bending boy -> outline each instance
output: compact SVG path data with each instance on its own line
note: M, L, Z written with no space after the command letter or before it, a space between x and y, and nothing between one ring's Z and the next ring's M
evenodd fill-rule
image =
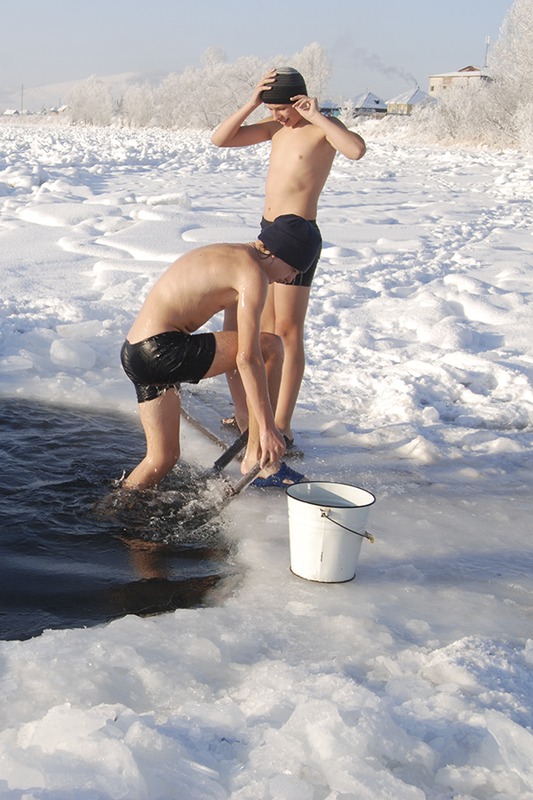
M181 402L178 389L181 382L197 383L202 379L237 370L242 380L249 408L249 439L241 469L244 474L260 461L262 469L256 485L278 486L303 480L303 476L291 470L280 460L285 451L285 442L275 423L273 409L277 401L283 360L282 341L274 334L261 332L260 322L270 283L289 283L308 269L316 257L319 241L315 228L298 215L282 215L254 242L246 244L214 244L198 248L182 256L168 268L149 293L123 344L121 358L125 372L135 385L146 442L146 455L123 482L125 488L143 489L156 486L175 464L180 456L180 420ZM237 331L194 333L220 311L231 306L237 308Z
M294 68L286 67L270 71L258 83L250 100L218 126L211 138L212 143L220 147L247 146L271 140L270 162L267 177L262 229L279 215L296 214L316 225L318 200L331 169L337 150L351 160L361 159L365 152L365 143L359 135L350 131L338 119L326 117L319 111L316 98L308 97L304 79ZM283 339L285 355L278 402L275 413L276 424L288 443L293 443L292 419L305 369L304 324L312 281L320 255L319 251L311 268L298 276L290 285L271 286L263 315L262 330L275 333ZM246 404L237 380L230 380L237 424L242 429L247 427ZM260 122L246 125L245 121L263 102L270 114ZM225 329L235 329L235 315L230 311L226 313Z

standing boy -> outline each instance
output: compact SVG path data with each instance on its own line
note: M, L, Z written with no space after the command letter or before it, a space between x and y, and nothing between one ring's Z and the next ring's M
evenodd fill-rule
M365 143L359 135L350 131L338 119L326 117L319 111L316 98L309 98L303 77L296 69L286 67L272 70L260 80L248 102L218 126L211 138L212 143L220 147L247 146L271 140L270 160L266 183L265 200L261 226L263 231L278 215L295 214L307 220L318 230L316 223L318 201L337 151L356 161L365 154ZM293 443L292 419L305 369L304 326L312 281L320 255L319 251L311 268L298 276L290 285L271 285L262 319L262 330L278 334L283 341L285 354L275 420L289 448ZM242 431L248 424L246 405L239 380L232 377L230 383L237 424ZM270 116L257 123L245 125L245 121L261 104L265 104ZM225 330L235 330L235 309L226 311Z
M256 241L248 244L213 244L190 251L171 265L150 291L122 346L121 359L125 372L135 385L146 442L146 455L123 482L125 488L144 489L156 486L180 457L180 405L179 384L183 382L198 383L201 379L237 370L241 378L249 408L249 438L241 469L246 474L259 460L262 470L255 482L257 486L284 486L304 479L280 460L285 451L285 442L275 423L273 410L277 401L283 361L282 343L276 334L261 332L261 318L270 283L288 283L307 270L316 258L319 246L319 237L314 227L299 215L280 215ZM220 311L232 306L237 308L237 331L194 333Z

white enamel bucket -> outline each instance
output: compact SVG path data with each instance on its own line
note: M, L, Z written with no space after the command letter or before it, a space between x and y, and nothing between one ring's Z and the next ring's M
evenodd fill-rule
M290 548L290 568L293 573L308 580L323 582L345 582L354 579L363 537L373 541L373 537L365 530L371 506L376 502L375 496L367 490L349 485L331 482L315 482L311 481L291 485L286 490L288 502Z

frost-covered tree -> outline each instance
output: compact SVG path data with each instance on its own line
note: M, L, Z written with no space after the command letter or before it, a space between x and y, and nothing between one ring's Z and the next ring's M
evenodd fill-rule
M494 80L492 95L492 115L496 125L503 135L507 134L511 139L510 145L517 144L528 151L533 149L533 0L515 0L504 21L499 38L493 50L489 64Z
M155 89L148 86L132 86L126 90L120 102L119 119L122 123L136 126L157 125L170 128L212 129L229 114L247 101L261 76L272 66L290 65L300 70L305 77L309 93L320 100L324 98L325 88L331 74L331 62L325 50L318 43L313 43L291 57L279 57L265 62L254 56L241 57L231 64L220 47L212 47L205 51L199 67L188 67L183 72L170 74ZM74 121L106 125L111 119L113 108L111 95L103 83L94 77L74 89L70 100L71 116ZM264 111L259 109L254 113L254 118L264 115Z
M127 88L123 96L121 106L121 114L122 118L126 123L135 127L147 127L154 123L154 99L151 87L144 85L132 85Z
M222 56L211 51L204 56L201 68L188 67L183 73L167 76L155 93L156 116L159 124L168 127L211 129L233 110L237 108L247 100L264 67L260 60L252 57L243 57L232 63L225 61Z
M325 49L319 44L315 42L307 46L299 53L293 57L291 66L295 67L304 76L309 95L315 97L320 101L325 99L326 89L332 73L332 63Z
M201 58L201 64L204 69L208 71L211 69L215 69L222 65L222 66L227 64L227 57L223 49L218 46L211 46L204 52Z
M266 63L253 56L241 57L234 62L229 62L221 48L213 47L205 51L199 68L190 67L179 74L169 75L154 92L155 117L160 125L168 127L211 129L229 114L248 100L259 78L272 66L292 65L300 70L306 79L309 93L322 97L331 72L331 63L324 49L315 43L291 57L278 57ZM255 116L261 116L264 112L258 110Z
M319 102L325 99L326 87L332 72L332 64L326 50L319 44L315 42L303 48L303 50L290 56L279 55L270 60L268 64L264 65L264 72L273 67L290 66L298 70L304 77L309 95L318 98Z
M201 75L201 91L197 103L196 116L197 124L211 129L230 113L244 103L249 97L257 81L265 68L260 59L253 57L241 57L232 63L226 61L210 62L204 63Z
M355 108L354 102L352 100L348 100L341 103L340 105L339 120L349 127L354 124Z
M489 63L489 80L480 81L478 85L449 91L435 106L419 109L413 116L412 131L429 141L456 142L533 150L533 0L515 0L502 25L499 37L493 49Z
M503 81L510 90L516 95L516 101L532 102L533 95L533 0L515 0L503 23L499 38L494 47L489 62L491 72L497 80Z
M69 96L68 103L69 114L72 122L99 125L106 125L110 123L113 113L113 99L109 88L100 80L92 75L89 79L74 87Z

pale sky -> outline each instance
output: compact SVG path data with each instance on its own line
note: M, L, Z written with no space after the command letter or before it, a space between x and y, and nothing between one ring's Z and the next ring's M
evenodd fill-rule
M328 96L349 99L368 89L386 100L418 83L426 91L430 74L455 70L468 65L484 66L487 35L493 44L513 0L326 0L321 3L316 0L181 0L1 0L0 96L51 84L83 80L92 75L103 77L120 73L165 74L200 65L201 56L209 46L219 46L230 61L250 54L268 62L281 55L288 57L317 41L327 50L334 66Z

